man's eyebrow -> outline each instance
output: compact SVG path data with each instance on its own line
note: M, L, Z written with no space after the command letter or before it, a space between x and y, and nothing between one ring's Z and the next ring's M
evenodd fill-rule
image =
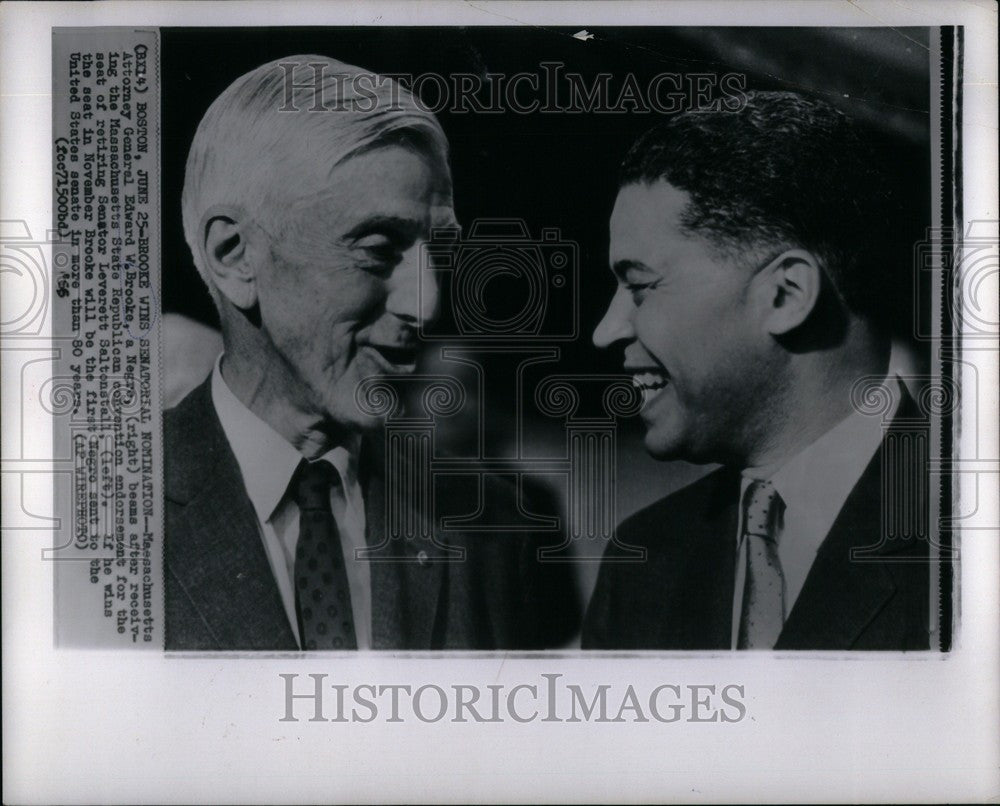
M650 272L653 270L644 263L640 261L628 259L624 259L615 262L612 267L612 271L618 278L623 280L629 271L635 271Z
M406 236L415 237L422 227L422 223L414 219L398 216L377 214L364 219L349 230L344 237L348 240L369 234L374 231L385 230L394 230Z

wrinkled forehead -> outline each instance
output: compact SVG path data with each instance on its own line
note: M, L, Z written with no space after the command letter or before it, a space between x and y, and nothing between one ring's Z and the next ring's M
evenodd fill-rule
M389 124L346 112L320 112L310 117L301 115L273 116L265 123L273 132L264 140L271 143L270 154L246 153L245 159L270 159L275 166L289 173L325 181L343 165L370 152L397 147L413 152L433 166L437 175L450 184L447 140L436 124L414 116L399 116L395 123ZM248 138L246 145L252 149L260 143L260 136Z
M333 166L320 182L327 196L345 198L350 197L355 204L372 205L396 200L401 203L416 202L434 207L450 206L452 197L452 183L450 171L445 160L426 150L414 148L408 144L380 143L373 147L359 151Z
M293 214L305 213L334 236L351 231L361 221L390 224L396 229L418 238L430 228L455 227L456 223L452 202L452 186L450 172L445 161L426 151L398 144L382 144L355 154L337 164L324 176L318 173L309 179L310 190L300 186L286 208Z
M338 217L351 208L385 206L402 198L419 199L426 205L451 209L452 183L443 133L420 129L400 128L375 133L358 124L340 118L351 118L350 113L316 113L323 120L307 119L301 114L282 121L284 129L280 137L271 137L274 147L270 154L248 155L250 173L254 162L266 161L258 186L262 205L259 209L267 217L280 217L300 207L324 208L325 215Z

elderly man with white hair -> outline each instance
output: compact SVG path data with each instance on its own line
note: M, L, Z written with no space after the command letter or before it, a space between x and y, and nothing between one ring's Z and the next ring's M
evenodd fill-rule
M412 374L418 357L418 328L436 313L434 286L419 286L419 251L434 228L454 225L447 140L438 122L399 84L324 56L288 57L259 67L236 80L211 106L197 129L187 162L183 200L184 232L197 267L219 311L224 347L209 377L165 417L167 649L212 650L539 648L566 642L576 627L576 599L566 568L538 562L539 537L530 534L449 536L447 542L464 550L463 562L442 562L430 541L406 542L413 556L379 564L364 559L364 550L386 538L379 420L358 407L354 394L365 377ZM488 507L514 512L516 492L494 479L481 492Z

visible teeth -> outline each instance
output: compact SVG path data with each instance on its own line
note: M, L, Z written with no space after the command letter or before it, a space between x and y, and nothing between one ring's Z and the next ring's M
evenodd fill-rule
M635 373L632 378L632 384L641 391L644 406L648 405L650 402L667 383L667 379L663 373L646 371L641 373Z
M654 372L635 373L632 378L633 385L644 390L656 390L661 388L666 385L667 379L663 374Z

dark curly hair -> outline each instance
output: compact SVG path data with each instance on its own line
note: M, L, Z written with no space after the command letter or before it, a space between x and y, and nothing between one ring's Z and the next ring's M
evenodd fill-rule
M749 250L769 249L781 245L806 249L817 257L847 308L867 318L880 319L885 283L891 273L885 248L895 203L872 147L852 119L829 104L789 92L748 92L746 105L737 111L685 112L647 131L630 149L621 166L620 186L664 180L689 194L691 201L680 222L686 230L704 235L729 256L739 257Z

